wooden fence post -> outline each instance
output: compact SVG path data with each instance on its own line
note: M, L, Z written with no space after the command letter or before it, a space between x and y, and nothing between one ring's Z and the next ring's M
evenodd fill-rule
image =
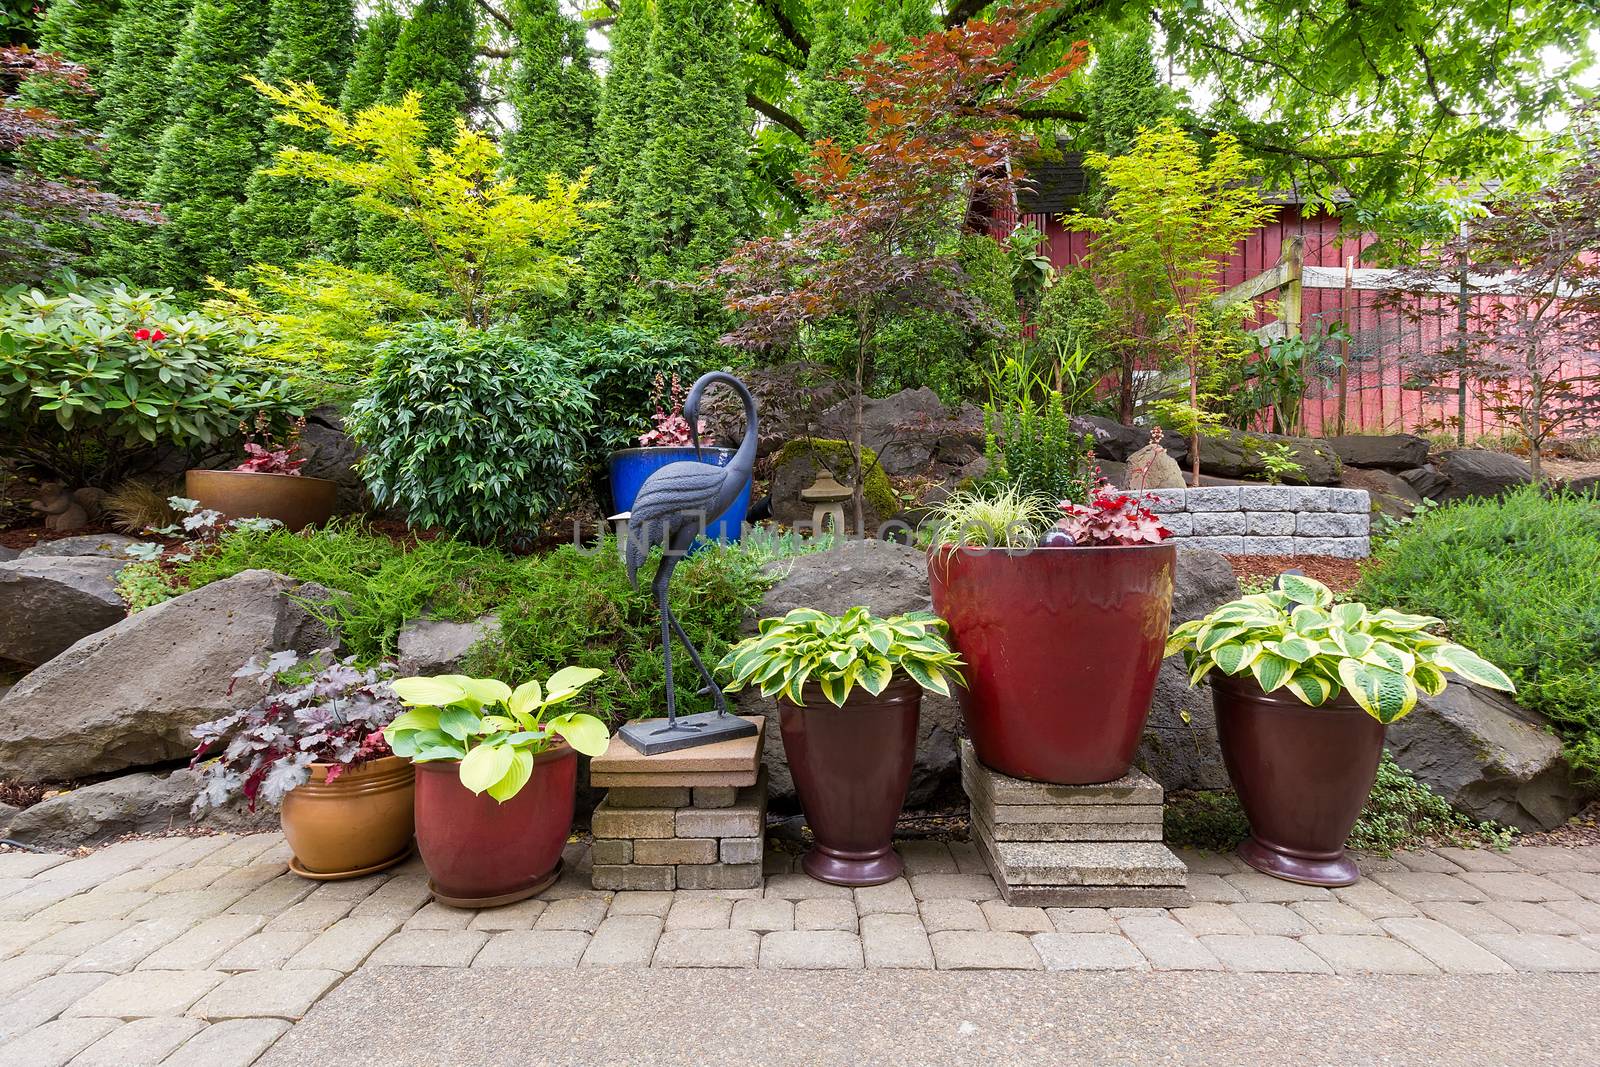
M1286 268L1286 279L1280 294L1279 310L1286 337L1296 340L1302 339L1303 279L1305 238L1302 233L1292 236L1283 252L1283 262ZM1309 359L1302 350L1300 373L1303 383L1307 380ZM1304 403L1296 411L1296 420L1300 432L1304 433L1305 423ZM1292 433L1297 427L1286 425L1285 429Z

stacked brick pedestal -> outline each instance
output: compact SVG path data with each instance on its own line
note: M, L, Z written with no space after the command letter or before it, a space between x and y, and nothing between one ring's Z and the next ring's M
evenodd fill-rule
M1007 903L1018 905L1075 907L1180 906L1189 903L1185 865L1162 842L1163 788L1136 768L1115 782L1085 786L1065 786L1016 779L992 770L976 760L970 741L961 741L962 782L970 801L972 835Z
M609 791L593 815L593 886L600 890L744 889L761 886L767 787L760 757L764 718L749 717L759 727L756 736L650 756L641 755L615 736L606 754L591 761L591 784Z

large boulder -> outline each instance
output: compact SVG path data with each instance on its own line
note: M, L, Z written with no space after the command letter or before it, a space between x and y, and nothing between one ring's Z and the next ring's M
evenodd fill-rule
M1531 470L1525 462L1512 455L1480 449L1460 449L1443 453L1437 466L1438 473L1449 482L1438 498L1444 502L1480 497L1496 497L1512 489L1533 482Z
M1072 417L1071 424L1074 430L1091 438L1094 454L1099 459L1126 463L1130 456L1150 443L1150 428L1123 424L1109 417L1089 415ZM1181 434L1165 433L1162 442L1163 449L1177 461L1181 462L1188 457L1188 441Z
M1114 479L1106 470L1106 464L1115 461L1104 461L1101 465L1102 476L1124 488L1138 491L1186 487L1187 483L1180 465L1165 450L1152 443L1130 455L1123 471L1121 481Z
M926 473L937 464L957 468L979 455L984 438L981 414L972 404L949 409L931 388L908 389L884 398L869 398L863 401L863 443L877 452L882 467L892 478ZM847 400L826 411L820 420L830 436L848 438L853 422L852 402Z
M1387 470L1373 468L1368 469L1345 466L1340 483L1345 488L1366 489L1373 506L1382 513L1398 519L1410 516L1423 499L1413 486L1401 477Z
M1420 467L1428 462L1429 444L1425 439L1410 434L1370 435L1353 434L1326 438L1324 444L1336 454L1345 465L1400 471Z
M1228 781L1218 745L1209 682L1191 689L1181 656L1165 659L1159 670L1154 698L1136 759L1139 766L1169 790L1228 788ZM1180 547L1175 575L1171 626L1202 617L1240 594L1239 585L1232 567L1220 553Z
M344 431L342 417L336 407L324 405L310 411L298 440L298 455L306 461L301 474L334 481L337 485L336 508L341 513L364 511L367 501L365 486L354 467L362 453L360 448Z
M401 676L432 675L459 673L468 653L477 643L499 632L499 619L493 615L487 615L467 623L420 618L407 623L398 634L398 667Z
M98 557L128 561L127 548L148 543L132 537L117 534L103 533L78 535L37 543L20 552L19 558L54 557Z
M1203 473L1225 478L1253 479L1263 477L1267 470L1264 454L1282 443L1289 446L1291 459L1303 469L1299 472L1283 475L1281 480L1286 483L1312 485L1337 485L1340 480L1342 464L1338 456L1323 441L1264 433L1229 430L1200 439L1201 469Z
M908 546L880 540L853 540L840 543L833 549L767 565L782 576L766 595L758 615L762 617L782 615L797 607L810 607L836 614L855 606L866 606L880 617L932 609L924 553ZM961 712L955 700L926 692L922 700L916 757L907 802L908 806L924 805L943 796L953 796L960 786L956 742L962 734ZM785 760L776 701L763 698L757 690L747 689L734 695L740 715L764 714L767 724L763 761L767 765L770 796L780 810L796 808L793 780Z
M1418 468L1413 468L1400 472L1399 477L1422 498L1437 502L1442 500L1451 482L1430 462Z
M103 781L51 796L15 815L5 829L6 836L28 845L46 848L70 848L101 843L129 833L160 833L199 824L213 829L243 831L275 829L278 821L277 809L261 808L252 814L243 808L209 809L197 822L189 812L199 790L199 776L186 768L164 773L140 772Z
M257 695L250 686L232 687L232 675L248 658L286 648L304 652L336 644L334 636L301 603L331 600L330 591L268 571L252 569L147 609L81 640L28 675L0 700L0 776L49 781L97 775L189 757L193 749L192 727L249 704Z
M1454 679L1439 697L1421 696L1413 711L1388 727L1387 744L1396 761L1465 814L1530 831L1549 830L1562 824L1583 807L1589 795L1574 783L1572 772L1546 719L1500 693Z
M1572 479L1564 483L1564 488L1569 492L1580 495L1592 495L1600 493L1600 475L1591 475Z
M82 638L118 623L126 614L126 606L116 592L113 578L126 562L92 556L31 556L0 564L0 658L30 668L43 664Z

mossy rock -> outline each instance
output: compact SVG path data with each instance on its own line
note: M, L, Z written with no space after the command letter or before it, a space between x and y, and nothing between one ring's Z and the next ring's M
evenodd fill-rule
M773 519L788 524L810 520L814 505L800 500L800 492L813 483L821 467L831 471L836 479L847 485L854 484L855 474L849 442L814 438L799 438L786 443L776 454L771 492ZM869 472L864 485L865 518L869 529L875 529L900 509L900 503L887 476L877 462L877 455L870 447L862 446L862 459ZM854 522L847 502L846 519Z

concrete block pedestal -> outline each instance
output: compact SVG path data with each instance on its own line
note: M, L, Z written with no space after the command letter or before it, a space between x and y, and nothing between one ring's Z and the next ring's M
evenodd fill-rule
M962 782L970 801L972 837L1007 903L1020 906L1073 907L1175 907L1189 904L1186 866L1162 842L1163 788L1136 768L1115 782L1084 786L1066 786L1022 780L1003 775L979 763L969 740L961 741Z
M591 762L590 783L609 791L593 814L593 886L603 890L745 889L761 887L767 786L760 758L764 718L752 716L758 732L753 736L651 756L640 754L615 736L606 753Z

